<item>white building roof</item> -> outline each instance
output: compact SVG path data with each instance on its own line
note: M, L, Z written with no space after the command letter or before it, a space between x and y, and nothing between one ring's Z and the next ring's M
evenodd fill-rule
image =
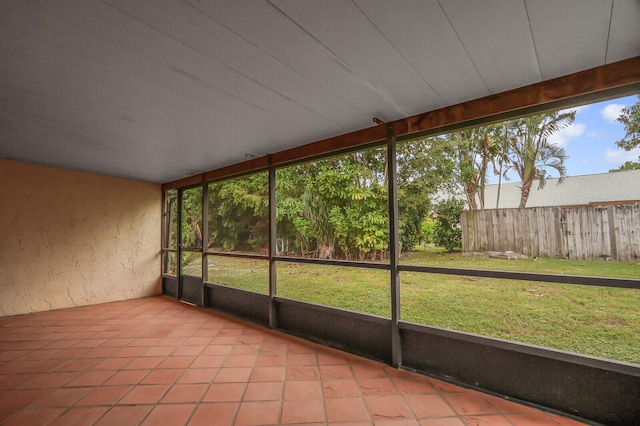
M526 207L559 206L571 206L617 202L640 201L640 169L619 172L567 177L562 183L558 184L558 179L549 179L543 189L539 189L538 183L534 182ZM515 208L519 207L521 182L509 182L501 184L499 203L498 208ZM485 208L496 208L496 202L498 191L498 184L493 184L485 187Z

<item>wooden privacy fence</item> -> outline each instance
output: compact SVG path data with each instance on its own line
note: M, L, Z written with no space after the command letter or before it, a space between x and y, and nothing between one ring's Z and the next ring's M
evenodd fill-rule
M603 206L587 206L566 208L558 207L539 207L520 209L501 209L464 211L461 216L462 236L462 252L511 251L532 256L542 256L575 259L640 260L640 202L627 204L615 204Z

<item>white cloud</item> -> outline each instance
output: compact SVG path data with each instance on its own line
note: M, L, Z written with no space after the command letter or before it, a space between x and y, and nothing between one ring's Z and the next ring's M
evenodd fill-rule
M601 115L606 121L610 123L614 123L620 115L622 109L626 107L626 105L612 103L605 106L601 111Z
M573 124L550 136L548 140L551 144L555 144L559 146L564 147L571 139L575 139L585 133L586 125L582 123L573 123Z
M605 161L609 163L620 165L628 161L638 161L638 157L640 156L640 148L636 148L630 151L620 150L614 150L608 149L605 153Z

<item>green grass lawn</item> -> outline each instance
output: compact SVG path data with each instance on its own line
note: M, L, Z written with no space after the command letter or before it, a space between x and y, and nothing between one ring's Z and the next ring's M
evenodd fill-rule
M401 320L435 326L623 361L640 364L640 290L545 283L536 282L409 272L402 272L401 277ZM277 263L277 292L279 296L386 317L390 316L389 271L289 263ZM465 257L458 253L444 255L436 250L424 250L403 255L402 262L408 264L483 269L640 278L640 265L634 262L570 261L555 259L511 260ZM232 258L215 258L215 264L209 267L209 281L268 294L268 279L267 262Z
M402 273L401 278L401 318L407 321L436 326L591 355L636 363L640 363L640 319L638 315L640 304L640 290L569 285L432 274Z

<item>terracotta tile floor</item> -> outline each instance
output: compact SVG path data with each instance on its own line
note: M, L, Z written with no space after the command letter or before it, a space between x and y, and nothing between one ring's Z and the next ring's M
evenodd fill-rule
M404 371L222 316L211 311L183 304L164 297L148 298L18 316L0 318L0 423L8 425L183 425L345 424L350 425L575 425L579 423L511 402Z

